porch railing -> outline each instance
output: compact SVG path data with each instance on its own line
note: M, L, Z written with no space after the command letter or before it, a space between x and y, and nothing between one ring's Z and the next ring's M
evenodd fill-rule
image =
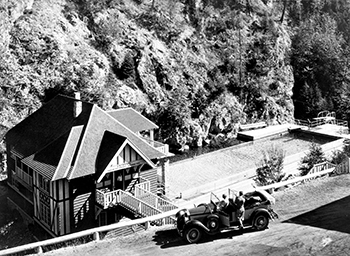
M16 169L16 174L17 178L21 179L23 181L28 185L31 187L33 186L33 180L32 176L31 176L25 172L20 168L16 166L15 171Z
M150 181L141 177L139 179L139 183L137 184L135 184L135 189L134 192L135 190L134 194L135 192L135 196L137 192L140 191L139 188L144 189L142 190L150 191Z
M150 205L154 206L155 207L163 212L172 210L177 208L177 206L166 200L144 189L140 187L136 188L135 189L135 197L145 202Z
M104 192L100 190L96 190L96 202L103 206L104 209L106 209L112 205L120 205L129 210L141 216L141 217L152 216L159 213L172 210L177 208L177 206L155 195L148 191L141 188L135 188L135 190L139 190L138 196L134 196L122 190L117 190L108 192ZM166 218L162 224L170 224L175 222L172 218Z
M145 202L122 190L118 190L117 192L119 197L118 204L121 205L135 213L139 214L141 217L152 216L162 212L153 206L148 204Z
M157 141L151 140L147 138L143 138L145 141L154 147L159 151L165 154L168 154L169 152L169 145L165 144L162 143Z

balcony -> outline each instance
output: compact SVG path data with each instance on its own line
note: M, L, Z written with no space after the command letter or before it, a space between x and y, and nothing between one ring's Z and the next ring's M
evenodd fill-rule
M23 185L28 189L31 191L33 191L33 177L28 174L25 172L20 168L16 166L15 170L16 172L14 176L13 174L13 178L15 179Z
M142 137L147 143L151 145L159 151L165 154L165 155L172 154L169 151L169 145L161 143L157 141L151 140L152 139Z

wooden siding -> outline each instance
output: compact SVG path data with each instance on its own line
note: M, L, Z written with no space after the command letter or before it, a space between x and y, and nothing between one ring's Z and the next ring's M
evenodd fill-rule
M157 169L149 169L151 170L141 171L141 177L147 179L149 182L150 180L150 191L155 194L157 193Z
M138 164L140 160L143 160L141 156L132 148L127 144L120 153L120 154L114 157L111 162L109 166L110 169L116 169L114 168L123 169L123 168L133 166L133 163Z

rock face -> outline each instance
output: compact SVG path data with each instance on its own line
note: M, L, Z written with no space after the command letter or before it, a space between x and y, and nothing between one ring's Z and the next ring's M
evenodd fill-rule
M132 106L160 125L160 139L180 148L185 145L201 146L216 135L223 134L225 138L235 136L239 123L263 120L273 124L289 121L293 116L294 107L292 101L293 74L291 67L286 61L291 44L287 25L274 22L276 7L272 1L253 1L254 5L238 9L235 5L225 7L210 5L205 1L156 1L152 7L152 1L82 1L56 0L49 3L45 0L10 0L2 4L0 30L4 36L0 39L0 57L3 61L0 65L4 75L0 75L0 95L2 100L11 103L2 107L0 119L9 129L57 93L69 94L77 90L81 91L83 99L95 102L106 109Z

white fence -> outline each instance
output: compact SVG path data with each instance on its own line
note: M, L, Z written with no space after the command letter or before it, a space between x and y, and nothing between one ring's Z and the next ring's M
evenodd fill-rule
M57 244L84 237L92 235L95 240L100 240L100 233L110 231L119 228L127 227L141 224L145 224L146 228L148 228L151 222L158 220L162 220L171 216L174 216L179 209L176 209L171 211L144 218L130 221L126 222L118 223L100 227L95 228L79 232L63 236L47 240L37 242L8 249L0 251L0 255L7 255L24 252L34 249L37 253L43 253L42 247Z
M348 122L344 120L337 119L321 118L316 118L312 119L305 120L299 119L294 119L294 123L298 125L305 126L310 128L314 128L321 125L326 124L334 124L339 126L348 127Z

